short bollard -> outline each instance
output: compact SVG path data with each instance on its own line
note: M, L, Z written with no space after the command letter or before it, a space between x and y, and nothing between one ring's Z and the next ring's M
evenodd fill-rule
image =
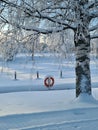
M16 70L14 74L14 79L17 80L17 75Z
M39 79L39 72L37 70L37 79Z
M62 78L62 69L60 72L60 78Z

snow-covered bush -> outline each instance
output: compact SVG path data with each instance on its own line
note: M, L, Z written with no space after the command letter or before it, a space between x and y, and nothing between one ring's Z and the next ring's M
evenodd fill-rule
M11 40L9 40L2 42L0 45L0 52L2 56L2 59L5 61L12 61L15 56L16 55L18 51L18 47L16 42Z

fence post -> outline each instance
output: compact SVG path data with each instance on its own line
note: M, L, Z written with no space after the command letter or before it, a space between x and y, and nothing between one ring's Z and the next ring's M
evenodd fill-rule
M62 78L62 69L60 72L60 78Z
M14 79L17 80L17 75L16 70L14 74Z
M37 79L39 79L39 72L37 70Z

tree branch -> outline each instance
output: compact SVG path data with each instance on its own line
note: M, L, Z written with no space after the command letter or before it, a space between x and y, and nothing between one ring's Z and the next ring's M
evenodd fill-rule
M3 2L7 4L10 6L14 7L15 8L15 7L18 8L24 11L25 13L28 14L30 17L33 17L33 18L35 17L40 19L45 19L50 21L54 23L57 23L61 25L64 25L65 27L64 28L69 28L69 29L75 30L76 28L75 26L72 26L71 24L68 24L68 22L66 23L66 22L64 22L64 20L59 20L60 19L52 18L51 16L44 15L43 13L41 13L39 10L35 9L34 7L32 7L34 9L34 12L30 9L26 7L25 9L18 5L13 3L6 0L2 0L2 2ZM26 30L32 30L29 27L28 29L25 28ZM48 32L52 32L49 30ZM33 30L35 30L34 28ZM37 12L35 13L35 12ZM36 14L37 13L37 14ZM61 31L61 30L60 30ZM44 32L44 31L43 32ZM47 31L46 32L47 32Z
M0 14L1 19L2 17L3 22L9 24L18 28L25 29L23 30L30 31L34 31L38 33L47 34L55 32L61 32L62 30L71 29L67 26L61 27L58 27L50 29L46 28L48 29L44 29L35 27L29 27L31 26L27 27L22 25L15 24L17 23L12 23L7 20L2 16Z
M98 34L94 35L92 35L91 34L90 39L94 39L98 38Z
M94 2L96 1L93 2L89 4L88 5L86 8L86 9L90 9L98 6L98 1Z
M97 29L98 29L98 24L94 26L89 28L89 31L93 31Z
M98 10L94 11L90 12L89 18L90 17L92 19L98 17Z

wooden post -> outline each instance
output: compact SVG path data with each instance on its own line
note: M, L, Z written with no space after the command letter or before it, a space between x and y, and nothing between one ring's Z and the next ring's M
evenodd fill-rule
M37 79L39 79L39 72L37 70Z
M14 74L14 79L17 80L17 75L16 70Z
M62 69L60 72L60 78L62 78Z

